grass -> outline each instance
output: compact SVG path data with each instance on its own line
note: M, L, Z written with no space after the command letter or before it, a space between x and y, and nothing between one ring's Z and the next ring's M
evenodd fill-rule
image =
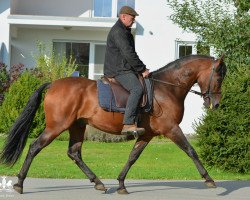
M189 180L199 180L201 179L199 174L190 158L174 144L168 140L154 139L146 148L140 157L128 173L127 178L130 179L166 179ZM125 164L135 141L124 142L120 143L106 143L85 141L83 145L82 154L85 162L99 178L112 179L116 179ZM67 150L68 142L55 140L49 146L42 150L34 160L28 174L29 177L63 178L87 178L75 164L73 161L67 157ZM208 168L209 174L216 180L250 180L250 173L244 175L235 173L226 172L213 168ZM1 165L0 166L0 175L11 176L16 176L21 168L21 166L27 153L29 143L33 140L29 140L20 160L11 168ZM192 139L191 144L197 149L196 141ZM0 147L3 146L4 139L0 137Z

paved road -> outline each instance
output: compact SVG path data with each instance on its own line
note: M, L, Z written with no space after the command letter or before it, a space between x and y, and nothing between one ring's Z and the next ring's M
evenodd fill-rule
M116 191L118 184L116 180L102 180L105 185L108 189L106 193L94 189L93 184L88 181L90 180L68 179L48 179L26 178L24 189L24 194L21 195L13 191L9 192L4 191L0 191L0 200L4 199L33 200L53 200L57 199L62 200L106 200L160 200L214 200L250 200L250 181L217 181L217 188L211 189L206 188L202 181L176 181L162 180L158 181L152 180L128 180L125 182L130 195L120 195L116 193ZM7 183L10 179L15 183L17 178L13 177L6 177Z

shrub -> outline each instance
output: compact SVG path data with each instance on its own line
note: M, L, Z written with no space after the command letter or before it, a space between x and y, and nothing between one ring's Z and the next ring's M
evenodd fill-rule
M249 116L250 110L250 70L248 66L241 66L235 72L228 75L223 83L222 90L223 95L221 100L221 104L219 109L212 111L208 110L205 117L196 126L196 130L198 137L201 157L209 166L216 166L222 169L236 172L245 173L249 172L250 166L250 120Z
M46 50L45 46L41 43L39 43L38 46L39 53L36 57L36 63L37 67L32 70L27 70L18 78L23 64L16 65L11 69L9 78L8 78L10 86L8 90L5 94L5 99L0 107L0 133L7 134L13 124L27 103L29 98L34 91L42 84L46 82L51 81L68 76L70 76L77 66L75 66L74 62L68 64L66 58L54 53L53 48L48 54L49 56L46 55ZM45 118L43 108L43 100L41 105L37 112L31 128L31 137L35 137L42 132L45 126ZM14 80L19 79L16 81Z
M6 82L8 81L8 77L7 70L6 71L7 66L3 63L0 62L0 104L1 106L1 101L2 103L4 97L3 94L6 89Z
M37 76L41 77L44 81L53 81L62 78L70 76L76 70L77 66L71 56L70 59L67 59L66 56L62 56L54 52L53 48L52 46L50 50L48 53L45 46L42 42L38 42L37 45L38 50L39 54L35 56L36 62L36 66L35 71L37 72Z
M7 66L3 63L0 62L0 106L4 99L4 94L8 89L12 83L18 79L22 72L24 68L24 65L20 63L11 67L9 73L7 70Z
M2 105L0 108L0 133L7 134L8 132L28 101L28 100L30 96L34 91L42 82L41 80L28 71L25 71L20 77L20 78L11 85L8 91L5 96L5 100L4 100ZM43 108L39 108L35 119L34 120L33 125L31 129L32 133L32 136L35 136L41 132L41 131L44 127L44 117Z

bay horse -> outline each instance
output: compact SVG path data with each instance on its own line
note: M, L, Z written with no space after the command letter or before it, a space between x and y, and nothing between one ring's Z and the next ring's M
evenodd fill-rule
M33 93L24 109L14 124L6 140L1 156L1 163L10 165L14 165L19 158L25 146L29 134L29 130L42 98L42 92L46 89L48 89L44 99L44 107L46 126L43 132L30 145L26 158L18 175L18 182L14 184L14 188L18 193L23 193L23 184L33 159L42 149L48 145L65 130L69 130L70 139L68 150L68 155L94 184L95 189L105 191L106 189L104 185L85 163L82 159L81 151L86 125L89 125L106 132L119 135L122 129L123 114L104 111L98 104L97 87L96 81L85 78L77 77L69 77L57 80L50 83L46 83L41 86ZM191 88L197 82L202 92L195 92L203 97L205 107L218 108L221 97L221 84L226 72L226 65L224 64L223 57L216 59L207 56L197 55L191 55L177 60L151 73L151 78L154 86L153 90L154 94L153 107L151 112L142 114L140 126L145 128L145 134L138 137L132 149L127 162L118 177L119 185L117 192L121 194L129 194L124 183L126 176L131 167L136 161L144 149L154 136L162 135L170 139L191 158L200 174L205 180L205 184L209 187L216 187L215 183L208 173L199 159L197 154L184 135L179 125L182 120L184 111L184 100Z

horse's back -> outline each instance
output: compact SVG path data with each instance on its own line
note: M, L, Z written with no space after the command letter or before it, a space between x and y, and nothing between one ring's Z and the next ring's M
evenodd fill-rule
M62 90L70 90L68 91L75 90L84 89L90 87L92 87L96 85L96 81L92 80L82 77L69 77L60 79L57 80L52 82L52 83L49 90L55 91Z

